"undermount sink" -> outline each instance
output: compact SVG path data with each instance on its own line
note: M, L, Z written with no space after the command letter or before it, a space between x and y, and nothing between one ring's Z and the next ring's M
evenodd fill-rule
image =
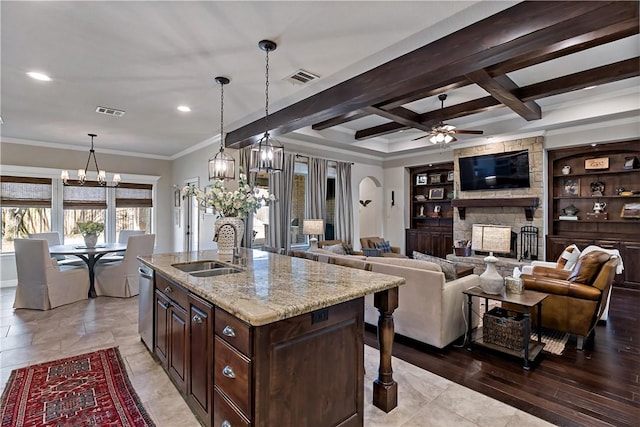
M184 272L191 272L196 271L209 270L218 268L222 268L229 267L225 264L214 261L196 261L194 262L183 263L177 264L172 264L172 266Z
M198 271L190 272L189 274L195 277L207 277L223 275L237 273L241 272L243 270L227 267L222 268L218 268L207 270Z
M172 266L195 277L209 277L230 274L242 272L242 269L231 267L226 264L215 261L196 261L194 262L174 264Z

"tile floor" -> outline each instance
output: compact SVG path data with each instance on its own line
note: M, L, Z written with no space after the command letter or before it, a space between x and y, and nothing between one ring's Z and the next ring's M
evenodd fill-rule
M199 425L163 370L154 360L141 342L137 333L137 298L123 299L102 297L72 304L47 311L25 310L12 310L15 288L0 288L0 394L4 389L12 369L117 345L125 361L130 379L145 407L158 427L186 427ZM388 414L371 405L372 382L377 371L378 351L365 345L365 427L481 426L508 427L549 426L545 421L397 359L393 360L394 377L399 384L399 406Z

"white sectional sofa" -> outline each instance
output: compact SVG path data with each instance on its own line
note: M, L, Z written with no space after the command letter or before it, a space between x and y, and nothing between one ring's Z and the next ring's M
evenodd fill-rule
M395 331L396 333L439 348L443 348L465 334L467 322L467 301L462 292L466 289L479 285L478 276L473 274L447 282L439 265L431 262L405 258L395 258L352 256L346 258L355 258L364 260L371 265L372 271L406 278L406 284L399 287L399 307L393 312ZM365 322L377 326L379 313L373 304L373 295L366 295L365 300ZM330 258L338 255L322 252L315 252L319 262L328 262ZM473 327L477 326L479 317L475 314L472 319ZM474 311L478 313L477 302Z

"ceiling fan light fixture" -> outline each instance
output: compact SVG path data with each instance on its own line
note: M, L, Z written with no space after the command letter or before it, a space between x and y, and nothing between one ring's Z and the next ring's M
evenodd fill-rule
M225 135L223 130L224 116L224 86L230 82L228 78L219 76L214 79L220 85L221 103L220 126L220 148L213 158L209 158L208 165L209 180L231 180L235 179L235 159L224 152L225 148Z
M263 40L258 43L259 48L266 53L265 80L266 80L265 89L265 133L257 142L252 145L249 162L249 172L262 172L273 173L282 172L284 165L284 146L269 134L269 125L268 121L269 115L269 52L273 51L278 47L275 42L268 40Z

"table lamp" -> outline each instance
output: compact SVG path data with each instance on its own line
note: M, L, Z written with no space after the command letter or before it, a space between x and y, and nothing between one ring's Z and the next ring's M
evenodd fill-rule
M315 236L322 235L324 232L324 221L321 219L304 219L303 222L303 234L311 236L309 240L310 245L309 250L319 249L318 248L317 244L318 240Z
M473 250L490 252L488 256L484 258L486 269L484 273L479 277L480 287L486 294L501 294L504 286L504 278L497 272L495 264L498 260L493 254L493 252L504 253L510 252L511 238L511 228L506 226L484 225L474 224L472 231L472 248Z

